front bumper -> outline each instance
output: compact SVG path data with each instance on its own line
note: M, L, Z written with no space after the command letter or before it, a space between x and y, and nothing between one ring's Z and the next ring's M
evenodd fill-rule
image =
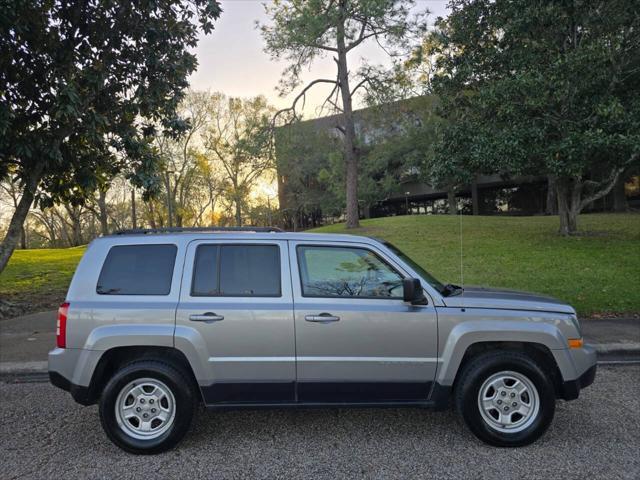
M563 382L560 397L565 400L570 400L577 399L579 396L580 390L589 386L594 382L597 369L597 364L595 364L589 368L579 377L577 379Z

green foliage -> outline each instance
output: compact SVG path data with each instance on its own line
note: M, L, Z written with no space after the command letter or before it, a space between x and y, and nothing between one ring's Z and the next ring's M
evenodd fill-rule
M438 102L434 96L421 96L368 109L363 112L361 141L362 149L360 198L371 205L401 191L402 183L409 181L422 181L426 180L425 159L433 156L433 149L442 121L436 113Z
M39 184L36 200L42 207L61 201L80 203L100 185L122 170L128 172L137 186L152 190L155 184L155 171L159 158L149 142L157 124L177 134L187 126L174 115L187 84L187 77L198 65L191 50L196 46L198 27L208 34L213 28L213 21L220 15L220 7L215 0L162 0L135 2L108 1L84 2L65 0L17 0L1 2L0 39L0 180L10 176L13 182Z
M281 192L282 198L280 207L292 216L291 210L304 214L309 214L315 210L320 209L326 214L337 213L343 204L344 192L343 184L339 189L340 197L336 197L335 192L331 187L334 173L343 171L343 163L341 149L338 139L332 136L324 124L319 125L312 121L295 123L276 129L275 134L275 153L278 173L285 184Z
M265 5L266 14L271 18L271 24L259 25L268 51L274 59L287 61L289 65L283 73L280 88L282 93L290 92L301 84L301 75L305 68L328 53L334 54L338 53L338 28L344 28L344 49L351 51L370 38L375 39L385 48L392 50L405 45L410 35L424 31L423 24L409 14L415 2L410 0L275 0ZM354 72L349 75L353 81L358 75Z
M582 225L586 231L584 235L567 238L558 237L555 233L555 220L550 217L489 217L465 216L463 222L464 284L518 289L552 295L570 303L584 316L599 313L619 314L640 312L640 290L636 287L640 281L640 257L637 253L640 239L640 218L638 214L588 214L583 216ZM443 282L460 283L460 222L457 217L443 216L404 216L364 220L360 229L346 231L343 224L322 227L313 231L371 235L389 240Z
M451 2L451 16L437 21L437 29L428 38L411 65L427 62L433 68L432 91L442 99L442 116L449 120L429 166L435 183L452 180L465 184L477 173L487 173L552 175L558 178L559 196L574 216L590 201L604 194L620 172L638 160L640 142L640 17L632 13L639 5L637 1L615 0L584 0L549 2L522 0L456 0ZM600 172L600 176L593 177L592 172Z

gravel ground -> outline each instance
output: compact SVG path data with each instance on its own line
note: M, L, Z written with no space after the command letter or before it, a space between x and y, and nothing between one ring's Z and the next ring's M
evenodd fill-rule
M143 457L126 454L110 443L102 432L96 406L83 408L72 401L69 395L45 383L0 384L0 479L29 478L276 478L350 479L359 478L519 478L640 478L640 366L601 367L594 385L583 392L579 401L559 403L554 422L545 436L534 445L518 449L497 449L483 445L470 434L454 413L412 409L323 410L279 410L216 412L201 412L197 417L193 429L177 449L159 456Z

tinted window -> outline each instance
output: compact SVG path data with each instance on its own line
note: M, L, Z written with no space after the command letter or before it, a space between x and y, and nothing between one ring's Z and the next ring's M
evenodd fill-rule
M194 269L192 292L192 296L280 296L281 292L280 280L280 255L278 246L268 245L202 245L197 248Z
M112 247L109 251L100 274L96 290L98 294L119 295L168 295L170 291L177 249L176 245L128 245Z
M216 245L202 245L197 248L194 269L192 288L192 295L197 296L201 296L218 295L218 259L219 247Z
M302 284L303 295L308 296L335 297L374 297L399 298L403 297L402 276L398 273L371 251L359 248L329 247L301 246L297 250Z

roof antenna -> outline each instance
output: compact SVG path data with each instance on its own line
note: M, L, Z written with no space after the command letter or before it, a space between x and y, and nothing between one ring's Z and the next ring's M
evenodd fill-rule
M464 284L463 261L463 206L462 202L459 202L459 225L460 247L460 281L462 304L462 309L464 312Z

